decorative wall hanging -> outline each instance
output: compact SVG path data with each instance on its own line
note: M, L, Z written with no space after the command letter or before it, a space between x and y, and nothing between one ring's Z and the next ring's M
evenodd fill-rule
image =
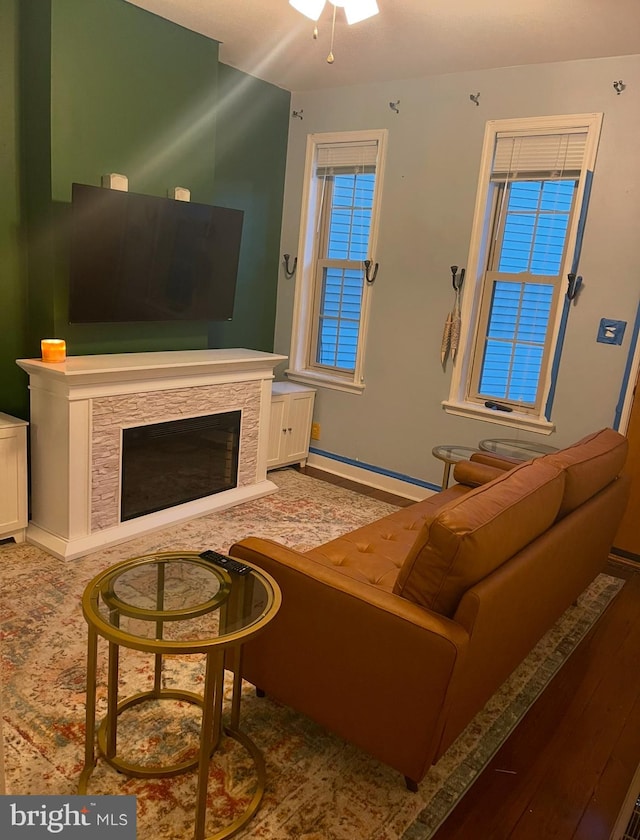
M460 270L460 274L458 274L458 265L451 266L452 282L455 297L453 310L448 313L445 323L441 345L441 362L444 367L448 354L454 361L457 352L461 331L460 296L460 291L464 282L465 270L464 268Z

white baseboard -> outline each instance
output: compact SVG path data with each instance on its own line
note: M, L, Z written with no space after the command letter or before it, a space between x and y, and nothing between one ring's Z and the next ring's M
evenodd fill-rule
M394 494L415 501L420 501L434 494L433 490L396 478L379 473L363 467L359 467L330 458L312 453L310 453L306 464L338 477L348 479L369 487Z

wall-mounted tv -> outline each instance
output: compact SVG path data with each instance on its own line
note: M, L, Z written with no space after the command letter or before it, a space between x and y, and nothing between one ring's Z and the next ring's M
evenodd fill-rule
M74 183L72 187L69 316L70 323L92 323L158 321L231 320L233 312L243 219L243 211Z

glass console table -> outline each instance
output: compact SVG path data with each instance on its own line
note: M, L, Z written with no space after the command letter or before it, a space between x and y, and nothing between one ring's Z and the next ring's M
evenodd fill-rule
M493 454L499 457L505 457L514 459L520 461L526 461L547 454L553 453L559 450L555 447L534 441L514 439L485 439L479 442L479 450Z

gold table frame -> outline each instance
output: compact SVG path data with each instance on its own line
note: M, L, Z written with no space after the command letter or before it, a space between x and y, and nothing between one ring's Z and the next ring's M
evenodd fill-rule
M242 675L242 644L265 628L277 613L281 604L280 588L272 577L256 567L246 576L231 575L225 570L202 559L196 551L152 553L120 562L100 573L89 582L82 596L82 611L88 626L85 746L85 759L78 786L78 794L86 794L89 780L97 763L95 741L103 758L117 770L127 775L140 778L158 778L174 776L198 766L194 840L204 840L208 786L209 764L223 733L243 745L253 760L257 778L255 791L245 811L227 826L210 836L207 840L220 840L233 836L251 820L260 805L265 790L265 766L262 754L250 738L239 730ZM117 755L117 722L123 711L146 701L163 699L181 700L201 706L202 712L198 758L169 765L139 765L124 760ZM267 599L264 608L247 626L206 639L163 640L163 629L166 622L196 618L219 609L221 626L226 626L229 613L237 615L252 594L256 579L262 584ZM199 565L218 578L220 589L213 597L196 606L170 610L165 609L165 565L174 560ZM120 646L155 654L153 688L118 701L118 687ZM202 695L185 690L161 688L163 654L181 655L205 654L205 679ZM152 610L122 602L115 593L114 582L127 571L154 562L157 566L156 609ZM108 641L107 710L95 736L96 719L98 642L99 636ZM231 650L234 659L234 667L230 726L222 724L225 654ZM155 623L155 638L138 637L119 629L119 615ZM114 617L114 623L108 622L100 612L100 599Z

